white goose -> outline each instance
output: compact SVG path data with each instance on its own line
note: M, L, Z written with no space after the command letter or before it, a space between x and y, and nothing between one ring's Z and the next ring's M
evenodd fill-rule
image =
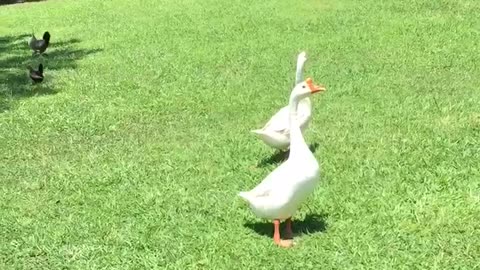
M296 113L300 100L309 96L314 93L326 90L324 86L315 86L309 77L306 81L299 84L294 88L291 94L289 104L289 119L291 134L290 153L288 159L282 164L268 175L263 181L252 190L245 192L240 192L238 195L248 202L254 213L259 217L274 220L274 242L278 245L284 247L289 247L294 243L290 240L281 240L279 230L280 220L286 220L288 239L292 239L291 222L291 218L299 206L314 189L318 181L320 172L319 164L310 150L303 137L298 119Z
M267 123L262 129L252 130L251 132L255 134L266 144L274 148L281 150L288 150L290 142L289 113L289 106L287 105L279 110ZM310 98L306 97L299 102L297 115L302 133L308 126L312 112L312 106ZM306 61L307 60L305 52L301 52L298 56L297 61L295 85L299 84L302 80L303 68Z

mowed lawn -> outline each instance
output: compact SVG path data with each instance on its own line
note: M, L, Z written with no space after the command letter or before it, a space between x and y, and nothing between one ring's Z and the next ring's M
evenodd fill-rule
M480 261L480 3L476 0L425 0L389 1L317 0L295 1L146 0L142 1L50 0L31 4L0 6L0 269L479 269ZM296 247L286 250L274 246L271 237L273 227L269 221L257 219L236 193L252 188L279 164L274 152L248 132L261 126L286 102L294 81L296 55L304 49L307 53L306 75L327 86L328 92L314 97L314 117L305 135L322 167L320 184L295 217ZM47 29L52 35L51 45L43 59L46 79L41 85L31 86L25 66L38 64L41 58L32 56L26 42L33 30L39 38Z

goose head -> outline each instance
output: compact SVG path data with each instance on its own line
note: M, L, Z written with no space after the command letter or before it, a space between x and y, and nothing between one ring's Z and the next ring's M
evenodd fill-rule
M326 87L323 85L316 85L314 84L312 79L311 78L307 78L306 80L296 85L291 94L291 98L293 98L297 100L301 100L313 94L326 91Z

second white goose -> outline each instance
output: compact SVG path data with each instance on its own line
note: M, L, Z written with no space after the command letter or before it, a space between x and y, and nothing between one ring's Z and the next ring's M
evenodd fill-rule
M279 110L267 123L262 129L252 130L252 133L256 134L264 143L274 148L284 151L288 149L290 144L289 110L289 106L287 105ZM298 105L297 118L302 132L307 128L311 119L312 111L312 105L309 97L306 97L300 101ZM295 86L303 81L303 68L306 61L307 60L305 52L301 52L298 56L297 60Z

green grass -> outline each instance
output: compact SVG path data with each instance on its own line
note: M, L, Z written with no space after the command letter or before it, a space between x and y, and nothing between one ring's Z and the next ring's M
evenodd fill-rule
M51 1L0 7L0 269L228 269L479 269L480 248L480 65L479 43L480 5L477 0L339 1L167 0ZM318 143L315 154L322 166L321 183L296 216L297 244L292 250L279 249L272 244L270 223L256 218L236 194L253 186L278 165L268 161L274 152L251 135L248 130L261 127L276 110L286 104L293 81L296 56L301 50L307 50L306 74L328 87L328 93L314 97L315 114L306 136L310 144ZM52 35L52 44L44 58L46 79L42 85L31 86L24 66L41 61L25 46L32 29L38 36L48 29Z

